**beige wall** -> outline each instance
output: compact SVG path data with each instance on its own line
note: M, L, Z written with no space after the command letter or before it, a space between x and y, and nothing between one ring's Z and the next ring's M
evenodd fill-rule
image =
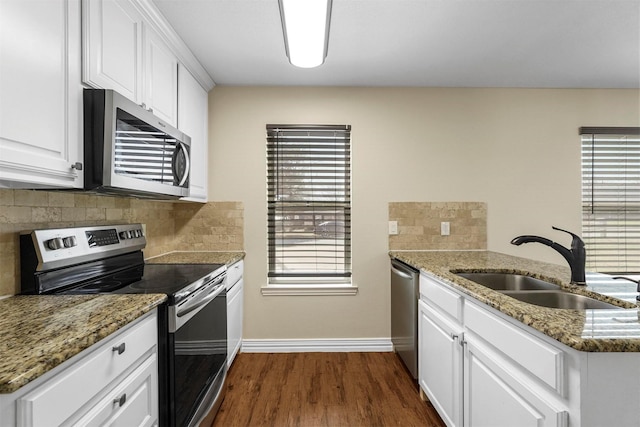
M241 200L245 208L245 249L247 253L245 276L245 338L266 338L389 337L388 203L395 201L478 201L487 203L488 249L559 263L565 262L557 253L539 245L513 246L508 243L516 235L526 233L543 235L561 242L568 242L565 236L550 229L552 225L580 232L580 149L578 130L580 126L640 126L639 92L631 90L461 89L447 88L296 88L274 87L216 87L210 93L210 197L217 200ZM307 297L261 296L260 289L266 282L266 195L265 127L267 123L330 123L352 125L353 151L353 277L360 290L356 296Z

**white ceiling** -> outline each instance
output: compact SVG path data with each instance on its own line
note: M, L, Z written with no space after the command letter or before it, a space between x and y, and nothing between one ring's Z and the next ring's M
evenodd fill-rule
M278 85L496 87L640 88L640 0L333 0L328 54L324 65L314 69L300 69L290 65L286 56L277 0L153 0L218 85Z

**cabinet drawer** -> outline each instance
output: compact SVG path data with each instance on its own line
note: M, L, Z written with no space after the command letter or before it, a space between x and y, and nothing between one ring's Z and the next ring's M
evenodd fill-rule
M462 305L463 297L448 289L437 281L421 273L420 278L420 294L422 299L430 302L442 311L460 322L462 318Z
M227 289L230 289L243 275L244 260L240 260L229 267L227 271Z
M110 383L132 366L157 344L157 317L155 313L109 338L102 344L98 343L83 357L39 388L19 399L17 405L18 424L26 426L59 425L73 415Z
M113 425L145 427L150 426L157 422L158 414L157 400L154 396L158 389L157 384L158 369L156 355L152 354L115 388L107 393L104 398L77 422L72 425L76 426Z
M537 339L532 335L479 307L469 302L465 307L465 326L483 339L490 343L502 353L520 365L540 380L564 396L564 352Z

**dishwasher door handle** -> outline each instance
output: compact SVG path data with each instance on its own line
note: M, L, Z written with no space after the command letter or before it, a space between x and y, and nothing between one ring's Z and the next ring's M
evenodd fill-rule
M391 268L393 272L403 278L408 279L412 279L412 276L409 274L403 271L399 270L392 265L391 264Z

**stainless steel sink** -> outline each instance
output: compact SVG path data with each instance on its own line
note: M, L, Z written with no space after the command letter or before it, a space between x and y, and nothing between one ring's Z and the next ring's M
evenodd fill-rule
M475 282L494 290L501 291L539 290L561 290L558 285L527 276L517 274L505 273L455 273L458 275L467 279Z
M502 293L520 301L536 305L550 308L567 309L618 309L622 307L581 295L575 294L560 290L555 291L503 291Z
M555 284L531 277L517 274L505 273L489 273L480 272L476 273L456 273L457 275L509 296L520 301L531 304L550 308L567 309L618 309L618 306L564 290Z

